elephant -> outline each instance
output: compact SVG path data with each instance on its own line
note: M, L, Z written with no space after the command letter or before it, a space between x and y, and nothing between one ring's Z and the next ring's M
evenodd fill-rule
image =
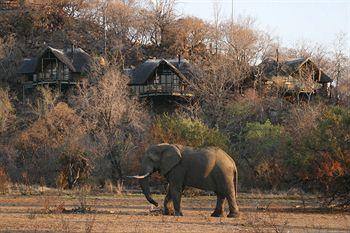
M166 195L164 199L164 205L163 214L168 215L183 216L181 209L181 196L185 187L192 187L209 191L214 191L217 197L216 207L214 211L211 215L213 217L222 217L224 213L223 205L226 198L228 200L229 210L227 217L237 217L239 214L239 209L236 201L237 193L237 183L238 175L236 166L234 160L225 152L221 149L216 147L196 148L174 144L163 143L149 146L141 160L141 167L139 175L129 177L139 179L139 183L143 193L147 200L153 205L158 206L158 203L151 197L149 181L151 173L160 172L160 174L166 178L168 184ZM172 202L174 209L170 206Z

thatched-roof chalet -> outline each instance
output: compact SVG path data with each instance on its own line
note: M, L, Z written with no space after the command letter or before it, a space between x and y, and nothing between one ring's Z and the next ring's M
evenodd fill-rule
M73 48L62 50L63 49L58 49L48 46L35 57L23 59L22 63L17 71L17 81L23 85L23 90L32 88L36 86L46 84L51 85L59 85L60 88L65 85L75 85L81 81L81 80L89 70L91 59L90 55L80 48Z
M271 58L266 59L257 67L256 72L260 76L262 80L267 86L271 87L273 86L283 90L286 93L303 93L312 94L321 93L324 95L329 95L329 90L330 84L333 80L320 68L309 58L301 58L289 60L282 61L278 61Z
M193 75L190 63L184 59L172 59L168 60L164 59L149 59L132 70L129 70L128 73L131 79L129 83L134 93L141 97L156 96L192 96L189 86L190 80L192 79Z

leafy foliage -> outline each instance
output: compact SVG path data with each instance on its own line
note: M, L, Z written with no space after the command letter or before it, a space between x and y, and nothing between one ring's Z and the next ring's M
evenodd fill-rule
M164 115L157 118L152 128L152 141L156 143L165 142L171 143L175 143L187 145L195 147L216 146L226 150L228 149L228 138L222 133L217 129L212 129L207 126L199 120L194 120L186 118L177 117L173 117L168 115Z
M350 141L350 111L348 108L336 107L331 107L325 109L321 115L316 128L309 133L308 135L304 136L304 140L299 144L295 144L293 148L292 155L293 155L290 167L294 169L295 173L303 182L309 190L319 191L328 203L336 200L339 204L350 205Z
M243 135L243 139L241 149L238 154L240 155L243 163L244 170L246 171L243 177L247 179L245 183L265 189L275 189L281 185L284 175L284 166L283 161L285 154L285 149L288 141L288 137L286 137L283 126L270 124L272 123L268 120L264 123L254 122L246 124Z

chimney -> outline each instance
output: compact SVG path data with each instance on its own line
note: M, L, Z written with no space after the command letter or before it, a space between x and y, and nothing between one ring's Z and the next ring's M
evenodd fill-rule
M180 66L181 62L181 56L182 55L178 54L178 66Z

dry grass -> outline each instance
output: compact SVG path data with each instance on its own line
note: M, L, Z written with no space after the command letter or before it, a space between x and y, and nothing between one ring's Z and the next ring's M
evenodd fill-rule
M9 192L9 186L10 180L4 168L0 167L0 192L1 194L5 194Z
M162 216L159 209L151 208L142 195L121 195L109 194L91 195L85 190L79 190L74 193L59 195L53 193L42 195L6 195L0 196L0 232L16 231L65 232L198 232L272 232L280 233L289 232L350 232L350 212L321 212L316 207L315 199L310 198L302 200L297 199L293 196L281 195L246 194L240 194L239 203L242 213L240 218L234 219L209 217L215 205L215 197L204 196L183 198L184 217ZM71 211L84 206L94 211L78 212ZM304 202L305 208L298 208ZM159 201L163 196L156 196Z

